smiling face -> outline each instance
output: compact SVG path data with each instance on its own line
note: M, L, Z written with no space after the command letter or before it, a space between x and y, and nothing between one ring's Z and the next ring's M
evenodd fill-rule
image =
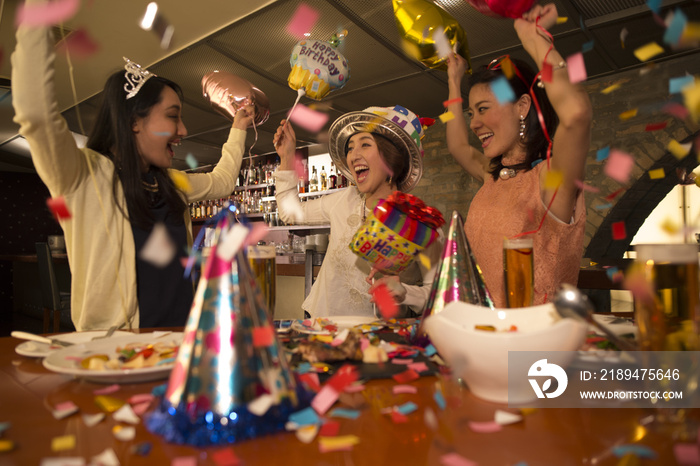
M502 155L506 159L514 160L516 164L525 154L525 147L522 143L519 136L520 122L520 115L526 116L529 109L529 99L522 97L514 103L500 104L488 84L482 83L473 86L470 91L468 114L470 118L470 129L479 137L484 154L490 159Z
M160 101L151 108L147 116L141 118L137 118L132 127L135 137L137 148L142 160L142 168L146 171L151 165L161 168L171 168L174 154L172 146L179 143L181 138L187 135L187 131L181 119L181 102L176 92L170 86L164 86L161 95Z
M371 133L365 132L354 134L348 141L346 158L348 166L354 177L356 183L360 192L371 196L385 192L391 193L391 187L387 181L390 175L388 168L381 156L378 145Z

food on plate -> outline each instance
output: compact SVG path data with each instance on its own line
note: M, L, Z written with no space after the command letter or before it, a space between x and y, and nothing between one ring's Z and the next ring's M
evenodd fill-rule
M304 360L311 362L318 362L322 361L326 362L348 360L362 360L363 356L360 344L362 333L356 329L352 329L347 331L347 335L341 343L337 344L332 341L328 342L326 338L312 337L300 342L298 348L299 352Z
M516 325L512 325L507 329L497 330L495 326L491 325L475 325L475 330L487 331L492 332L517 332L518 330L517 326Z
M134 342L116 348L115 354L110 355L102 354L93 354L81 359L79 362L80 367L89 370L107 370L136 369L156 366L168 363L173 362L179 346L172 342L159 342L154 344L150 343Z

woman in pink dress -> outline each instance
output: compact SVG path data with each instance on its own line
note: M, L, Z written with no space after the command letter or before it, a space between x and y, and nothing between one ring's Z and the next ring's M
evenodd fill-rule
M553 46L550 36L545 31L555 24L558 16L555 5L537 6L514 21L514 28L525 50L543 73L539 80L526 63L507 57L501 57L491 62L486 69L475 72L469 79L468 125L463 113L461 97L461 80L465 73L466 61L456 54L448 62L450 112L456 117L446 124L448 148L457 162L472 176L484 182L472 201L465 224L465 230L473 252L497 307L506 307L503 267L503 239L517 237L533 238L535 276L533 305L549 301L560 282L576 284L582 254L585 222L585 206L580 183L584 177L585 159L589 150L592 113L590 100L582 87L570 81L565 61ZM469 141L469 128L477 136L481 148L473 147ZM507 99L506 79L514 94ZM552 140L550 161L546 156ZM545 123L545 131L540 124L540 115Z

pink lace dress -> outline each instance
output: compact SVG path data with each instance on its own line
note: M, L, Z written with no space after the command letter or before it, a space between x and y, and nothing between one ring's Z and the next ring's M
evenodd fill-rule
M562 283L577 284L580 262L582 256L586 211L583 192L578 193L573 217L569 223L563 222L547 211L540 197L539 184L540 171L546 167L546 161L526 172L518 172L516 177L505 180L499 179L495 181L489 174L483 185L472 200L465 224L465 231L477 262L482 270L487 287L492 295L496 306L500 308L506 308L503 269L503 239L513 237L523 232L536 230L544 217L541 229L532 235L535 273L535 285L534 304L539 305L551 300L558 285Z

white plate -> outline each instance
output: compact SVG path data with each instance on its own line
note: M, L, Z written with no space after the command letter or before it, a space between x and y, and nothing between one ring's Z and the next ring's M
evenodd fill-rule
M52 346L47 343L36 342L32 341L27 341L15 346L15 352L23 356L32 357L47 357L50 353L65 348L60 346ZM94 331L76 332L52 336L52 338L70 343L84 343L90 341L95 337L105 335L106 330ZM123 331L116 331L112 337L131 335L131 333Z
M152 332L154 333L130 334L126 336L97 340L79 344L52 352L43 360L43 364L47 369L59 373L71 375L91 381L102 383L132 383L158 380L167 378L175 362L158 366L133 369L103 370L89 370L80 367L76 360L95 354L106 354L111 357L116 354L117 348L132 343L174 342L177 346L181 343L183 335L181 332Z
M348 328L352 328L357 326L374 323L376 322L378 326L384 326L383 322L373 317L351 316L335 316L323 318L337 326L338 331ZM292 330L302 333L316 335L329 335L332 333L324 329L309 328L301 323L305 320L295 320L291 326ZM307 319L311 321L315 323L315 319Z

